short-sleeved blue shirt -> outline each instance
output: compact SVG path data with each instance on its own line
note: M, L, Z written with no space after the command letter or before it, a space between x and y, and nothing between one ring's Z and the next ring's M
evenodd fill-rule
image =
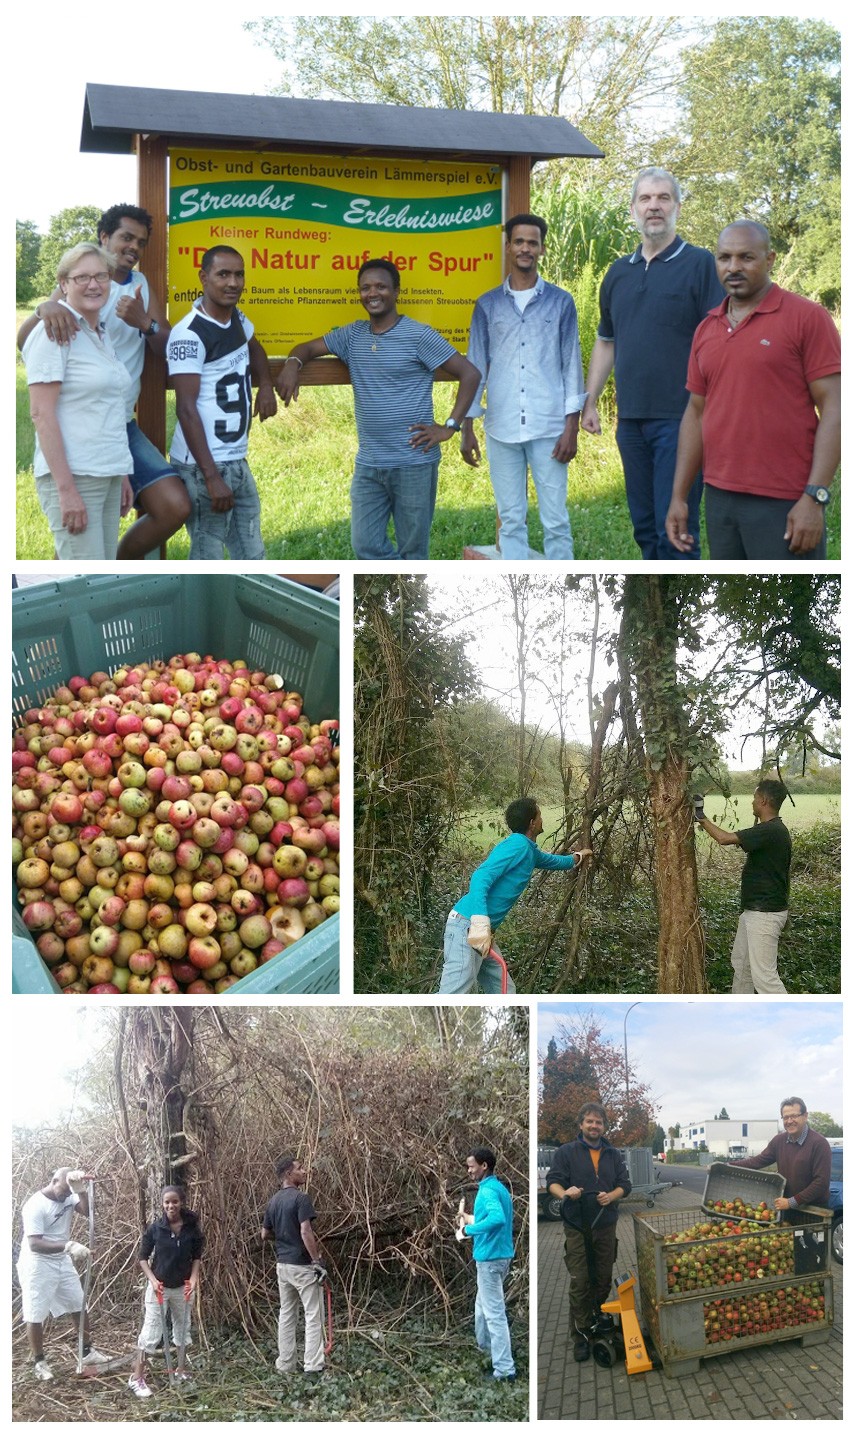
M434 371L457 352L450 343L430 327L401 314L393 328L380 333L373 332L369 320L359 320L324 335L327 349L348 366L353 389L359 446L357 458L359 463L380 467L422 466L433 456L410 446L411 425L434 423L432 388Z
M643 258L641 245L632 255L615 260L601 283L599 337L614 344L614 363L618 410L621 419L647 420L681 418L688 402L686 384L688 360L695 330L707 313L724 299L712 253L676 237L672 244L648 262Z

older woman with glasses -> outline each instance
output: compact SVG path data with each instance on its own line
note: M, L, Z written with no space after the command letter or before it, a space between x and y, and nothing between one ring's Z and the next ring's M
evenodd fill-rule
M34 468L38 497L53 534L58 559L115 559L120 516L130 510L132 493L128 476L132 466L125 421L126 397L131 381L98 320L100 311L109 296L112 270L116 262L112 255L94 244L82 243L66 252L59 263L57 278L64 304L73 311L80 327L70 345L50 343L40 322L23 347L23 357L29 382L31 415L36 433Z

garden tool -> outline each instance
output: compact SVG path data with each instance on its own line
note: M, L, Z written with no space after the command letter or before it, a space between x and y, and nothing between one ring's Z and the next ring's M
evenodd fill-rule
M508 988L508 969L505 961L498 949L492 945L487 956L499 965L501 973L501 995L507 994Z
M79 1320L77 1374L82 1375L84 1368L85 1325L92 1271L92 1250L95 1232L94 1227L95 1218L94 1209L94 1178L89 1177L87 1181L88 1207L88 1244L89 1250L87 1258L83 1287L83 1298Z
M170 1346L170 1341L164 1299L163 1284L159 1282L157 1292L157 1299L161 1313L162 1335L168 1379L172 1383L174 1374Z
M316 1279L323 1286L326 1323L326 1334L324 1350L325 1357L329 1355L333 1348L333 1323L332 1300L332 1289L328 1274L325 1268L320 1264L313 1263Z
M185 1312L182 1327L181 1343L178 1345L176 1363L176 1380L187 1379L181 1375L183 1371L189 1325L187 1317L188 1305L191 1299L190 1281L185 1281L184 1287Z

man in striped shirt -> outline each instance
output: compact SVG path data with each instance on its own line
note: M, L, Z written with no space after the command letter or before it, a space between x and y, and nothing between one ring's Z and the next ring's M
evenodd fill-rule
M357 559L428 559L430 530L436 499L441 445L461 428L461 420L472 402L480 380L479 371L434 330L398 312L399 271L389 259L369 260L358 270L358 295L369 318L335 329L324 336L295 346L287 357L275 386L286 404L298 395L301 368L308 361L331 353L347 364L353 389L359 446L352 484L352 545ZM460 381L456 402L446 424L435 424L432 395L434 372L441 366ZM396 542L394 546L386 532L392 518Z

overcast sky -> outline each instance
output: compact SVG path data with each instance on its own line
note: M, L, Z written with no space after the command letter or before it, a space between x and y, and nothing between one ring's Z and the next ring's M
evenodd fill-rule
M778 1118L780 1102L791 1094L803 1097L809 1109L828 1112L839 1124L843 1122L843 1052L842 1007L838 1001L804 999L779 1003L756 996L748 999L715 999L708 997L644 1000L632 1006L624 999L575 1003L542 1001L538 1005L538 1047L541 1060L551 1036L558 1036L560 1026L579 1015L593 1013L604 1037L624 1052L623 1021L627 1013L628 1063L640 1081L648 1085L661 1126L712 1118L723 1106L735 1120Z

